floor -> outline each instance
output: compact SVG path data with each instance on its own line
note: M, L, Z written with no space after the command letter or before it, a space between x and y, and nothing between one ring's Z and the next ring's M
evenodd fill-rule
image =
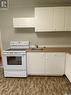
M61 77L34 77L30 76L26 78L5 78L3 75L3 68L0 68L0 95L71 95L71 84L67 78L65 76Z

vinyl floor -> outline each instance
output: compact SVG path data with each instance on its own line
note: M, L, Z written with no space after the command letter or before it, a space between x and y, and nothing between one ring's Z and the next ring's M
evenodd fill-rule
M5 78L3 75L3 70L4 69L0 68L0 95L71 95L71 84L67 78L65 76L61 77L47 77L49 76L44 77L40 76L42 77L38 76L39 77L30 76L26 78Z

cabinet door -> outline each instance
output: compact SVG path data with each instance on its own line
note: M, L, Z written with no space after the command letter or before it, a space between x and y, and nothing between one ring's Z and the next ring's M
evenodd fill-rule
M13 18L13 27L16 28L34 28L35 26L34 22L35 24L34 20L35 21L33 17L31 18L27 18L29 17L25 18Z
M54 27L55 31L64 31L65 30L64 27L64 7L54 7Z
M38 7L40 8L35 8L35 32L43 32L47 31L45 32L49 31L53 31L53 8L51 7L46 7L42 8L44 7Z
M46 53L46 62L45 71L47 75L63 75L64 74L64 70L65 60L65 53Z
M44 65L43 62L44 64L43 53L37 52L28 52L27 55L27 70L29 75L43 75L44 73Z
M70 81L71 83L71 55L70 54L66 54L66 64L65 69L65 73L67 77Z
M65 31L71 31L71 7L65 7Z

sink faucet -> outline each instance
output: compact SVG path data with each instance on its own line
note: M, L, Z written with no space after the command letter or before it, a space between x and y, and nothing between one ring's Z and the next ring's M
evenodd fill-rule
M38 46L39 45L35 44L35 47L38 48Z

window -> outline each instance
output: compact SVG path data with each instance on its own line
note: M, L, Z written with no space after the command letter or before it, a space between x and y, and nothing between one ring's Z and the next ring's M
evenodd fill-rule
M7 8L8 8L8 0L0 0L0 9Z

